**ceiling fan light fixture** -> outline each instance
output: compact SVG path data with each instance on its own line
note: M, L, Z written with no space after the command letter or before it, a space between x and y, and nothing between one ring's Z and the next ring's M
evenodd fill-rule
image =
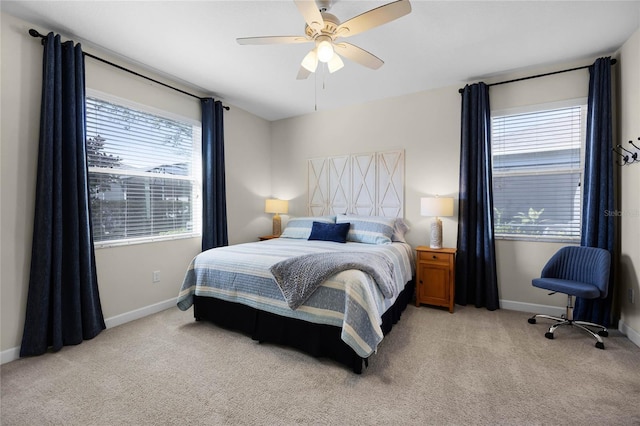
M334 56L334 50L330 40L327 36L327 38L320 41L317 46L317 56L319 61L326 63L330 61Z
M312 49L303 59L301 65L310 72L315 72L318 62L318 56L316 52L316 49Z
M334 54L330 61L327 63L329 72L332 73L339 70L344 67L344 63L338 54Z
M299 43L315 43L314 49L306 55L301 64L296 78L300 80L305 79L317 69L319 61L327 64L329 72L333 73L343 67L342 56L356 63L374 70L380 68L384 63L381 59L361 48L352 44L337 41L338 38L353 36L383 25L402 17L411 12L411 5L409 0L393 0L389 3L374 8L342 22L334 15L327 12L336 0L292 0L305 21L304 35L298 36L268 36L236 38L237 42L242 45L288 44Z

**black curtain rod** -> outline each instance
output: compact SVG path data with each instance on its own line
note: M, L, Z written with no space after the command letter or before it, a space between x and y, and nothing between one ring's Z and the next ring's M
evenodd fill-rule
M563 70L546 73L525 77L510 80L489 84L487 85L488 87L521 81L531 79L552 75L557 74L584 69L589 68L589 64L585 66L577 67ZM611 65L615 65L617 62L616 58L611 60ZM464 88L460 88L458 93L463 93Z
M114 63L89 53L83 52L83 55L94 59L124 71L171 89L181 93L195 98L201 100L206 99L201 97L185 91L149 77ZM43 43L46 37L34 29L30 29L29 34L33 37L37 37L41 38ZM228 110L231 108L228 106L223 106L224 110Z

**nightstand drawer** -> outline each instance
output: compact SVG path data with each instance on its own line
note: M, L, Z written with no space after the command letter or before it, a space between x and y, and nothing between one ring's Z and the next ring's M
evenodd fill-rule
M433 261L444 262L448 263L449 262L451 258L451 254L449 253L441 253L430 251L432 252L419 252L419 260L422 261Z

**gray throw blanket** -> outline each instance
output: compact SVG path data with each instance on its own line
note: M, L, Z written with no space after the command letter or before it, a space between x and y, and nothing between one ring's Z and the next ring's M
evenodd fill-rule
M374 279L385 298L393 297L394 280L392 262L382 255L365 252L325 252L298 256L284 260L273 265L270 269L282 293L290 308L294 310L304 303L309 296L327 279L333 275L346 270L353 269L360 270L368 274Z

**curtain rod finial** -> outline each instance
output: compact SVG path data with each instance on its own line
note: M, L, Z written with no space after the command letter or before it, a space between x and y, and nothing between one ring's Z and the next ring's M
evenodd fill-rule
M28 33L33 37L36 37L45 38L45 36L40 34L37 30L33 29L29 29Z
M38 32L37 30L33 29L29 29L28 33L33 37L36 38L41 38L41 44L43 44L44 45L46 37Z

